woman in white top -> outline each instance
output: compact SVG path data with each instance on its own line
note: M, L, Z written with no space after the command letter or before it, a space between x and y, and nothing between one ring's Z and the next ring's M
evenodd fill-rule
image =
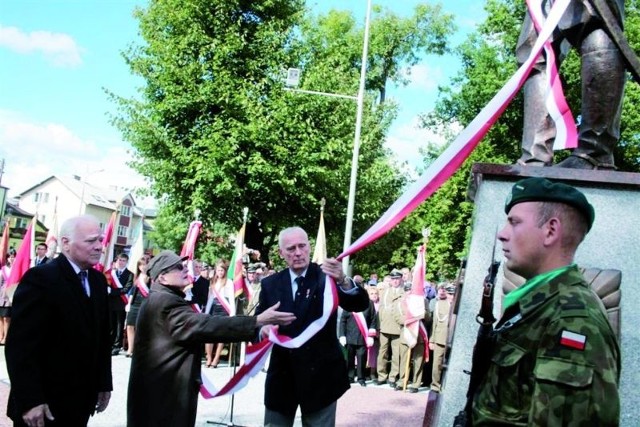
M216 316L233 316L236 314L233 282L227 278L228 262L224 260L220 260L216 263L214 276L210 280L209 294L205 308L205 313ZM222 351L224 347L224 343L210 343L205 344L206 362L206 366L216 368L219 362ZM215 356L214 353L214 345L215 347Z

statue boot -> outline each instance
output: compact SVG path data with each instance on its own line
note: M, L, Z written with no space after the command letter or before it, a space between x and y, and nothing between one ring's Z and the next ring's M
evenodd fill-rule
M585 169L615 169L613 152L620 138L620 120L625 79L625 66L622 56L614 44L603 30L595 30L586 37L582 44L581 67L582 91L582 110L578 139L578 146L569 157L556 166L563 167Z

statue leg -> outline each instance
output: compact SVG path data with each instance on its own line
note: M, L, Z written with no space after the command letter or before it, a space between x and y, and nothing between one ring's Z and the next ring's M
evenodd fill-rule
M522 140L521 144L522 154L517 163L523 165L545 166L552 164L553 154L552 148L556 133L555 125L549 115L545 106L546 74L546 61L544 55L540 55L537 59L534 67L523 88L524 111ZM529 14L526 13L516 47L516 56L519 66L526 61L538 36ZM554 47L558 61L561 62L564 56L554 42Z
M599 29L590 33L581 43L582 115L579 131L579 138L578 147L573 151L571 156L557 166L564 167L590 169L615 169L613 151L617 144L620 137L620 121L623 93L625 81L625 67L622 57L617 48L604 31Z
M522 141L522 154L517 163L523 165L546 166L551 165L553 158L552 146L556 133L555 125L549 115L545 106L546 77L545 72L534 69L524 85L524 117Z

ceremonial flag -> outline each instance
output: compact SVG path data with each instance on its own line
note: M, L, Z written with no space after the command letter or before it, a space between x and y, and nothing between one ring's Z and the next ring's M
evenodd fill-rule
M54 208L54 213L51 227L48 232L45 242L47 246L47 252L46 256L52 260L57 250L58 242L58 227L57 204L57 196Z
M188 257L187 263L188 273L189 278L192 284L195 278L194 275L193 262L195 254L195 249L198 237L201 231L202 226L202 222L197 220L191 222L186 238L181 250L180 257Z
M132 262L137 264L137 262L141 259L144 254L143 231L144 215L140 220L139 225L135 234L135 240L132 245L130 250L129 257Z
M7 258L9 251L9 244L10 222L8 217L5 222L5 227L4 225L2 236L0 239L0 268L6 264Z
M322 264L327 257L326 240L325 229L323 215L323 207L320 214L320 222L313 256L312 261L318 264Z
M111 268L113 260L114 243L115 239L113 237L118 210L116 209L112 214L105 230L105 231L102 243L103 249L102 257L100 262L93 267L101 272L105 272L108 280L110 275L106 274Z
M242 226L237 235L232 259L227 274L227 278L233 282L234 288L234 294L236 298L244 292L246 296L251 294L247 288L245 279L244 281L242 260L244 249L244 240L246 225L246 221Z
M20 246L16 254L16 258L11 268L11 272L8 279L7 290L11 298L15 290L15 286L18 285L23 275L31 266L31 252L33 244L33 232L35 229L37 219L35 215L29 224Z
M405 316L404 325L402 332L404 340L411 349L417 344L418 336L422 335L425 345L425 361L428 361L428 339L423 321L426 312L425 305L424 283L425 271L425 245L421 245L418 250L416 262L413 271L412 286L410 292L406 294L403 300L403 312Z

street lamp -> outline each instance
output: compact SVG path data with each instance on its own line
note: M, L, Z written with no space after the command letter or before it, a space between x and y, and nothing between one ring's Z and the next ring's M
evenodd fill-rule
M82 187L80 200L79 211L79 216L80 214L81 216L84 203L84 199L86 186L86 178L87 178L92 175L103 172L106 169L100 169L92 172L87 172L87 173L86 177L81 178L82 183ZM85 211L86 213L86 208Z
M355 129L349 192L343 251L345 251L351 244L353 218L354 214L355 198L360 143L365 89L366 71L368 52L369 33L371 9L371 0L367 0L367 4L361 68L358 94L355 96L299 89L295 88L299 84L300 73L299 69L291 68L287 70L286 90L303 93L350 99L357 100L356 124ZM342 259L343 265L343 271L349 274L349 257L347 256Z
M363 46L359 89L357 99L356 127L355 131L350 182L345 233L343 250L345 251L351 244L353 216L354 216L355 196L357 175L359 154L362 120L364 99L365 85L366 69L368 54L369 30L370 24L371 4L371 0L367 0L367 8L365 22L365 28ZM349 255L342 259L343 265L343 271L349 274Z

